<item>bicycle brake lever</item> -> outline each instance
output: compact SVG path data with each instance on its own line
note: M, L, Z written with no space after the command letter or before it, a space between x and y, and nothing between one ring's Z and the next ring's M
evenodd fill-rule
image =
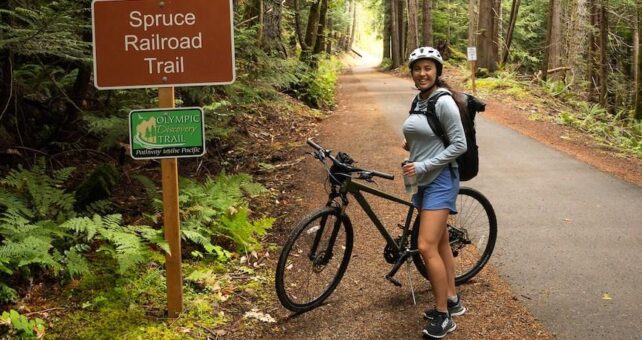
M365 180L367 182L377 184L374 180L372 175L371 173L367 173L365 176L362 172L359 177L359 179Z

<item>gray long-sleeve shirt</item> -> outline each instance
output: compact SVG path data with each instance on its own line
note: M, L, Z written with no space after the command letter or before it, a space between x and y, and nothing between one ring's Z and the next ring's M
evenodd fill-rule
M451 163L453 167L457 167L456 158L465 152L467 148L464 132L458 108L452 96L445 95L439 98L435 106L436 115L451 145L446 148L440 138L433 132L428 123L425 114L410 114L403 125L403 133L409 147L410 153L409 160L414 163L418 181L418 185L423 186L427 185L433 181L444 167ZM426 111L428 99L419 98L413 111ZM432 93L431 97L440 91L450 92L444 88L438 88Z

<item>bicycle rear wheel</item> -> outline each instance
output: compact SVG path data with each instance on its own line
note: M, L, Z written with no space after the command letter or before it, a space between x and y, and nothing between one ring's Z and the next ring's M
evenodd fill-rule
M353 242L353 232L351 223L347 215L340 215L340 210L331 206L318 211L303 219L298 226L294 229L282 250L277 267L275 280L277 296L284 307L294 312L304 312L319 306L335 289L346 271L350 258Z
M479 273L487 263L494 248L497 236L497 222L494 210L487 198L478 191L467 187L461 187L458 194L456 203L458 214L449 216L448 223L449 240L453 252L455 272L455 283L458 285L466 282ZM422 256L418 253L413 256L413 260L418 270L424 277L429 278ZM419 215L413 227L411 242L412 249L416 249L419 230Z

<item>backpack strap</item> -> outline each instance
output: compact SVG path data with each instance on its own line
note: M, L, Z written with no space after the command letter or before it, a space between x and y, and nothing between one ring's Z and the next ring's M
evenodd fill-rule
M433 96L429 98L426 111L419 111L415 110L416 105L418 101L418 96L414 99L411 105L410 114L421 114L427 116L427 121L429 125L432 130L442 141L446 147L451 144L450 143L440 122L436 114L436 104L439 99L443 96L447 95L451 96L450 92L443 91L439 91Z
M447 95L452 96L452 94L448 92L444 91L440 91L433 96L429 98L426 111L419 111L415 110L416 105L418 101L416 96L411 105L410 114L421 114L426 116L428 124L437 137L438 136L446 148L450 145L450 143L440 122L436 114L436 104L439 99L443 96ZM451 174L454 179L454 171L452 165L453 164L449 164Z

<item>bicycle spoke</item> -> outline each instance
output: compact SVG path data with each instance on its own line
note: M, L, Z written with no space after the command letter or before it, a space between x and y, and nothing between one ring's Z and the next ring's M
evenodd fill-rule
M288 298L295 304L306 304L320 297L334 282L339 270L346 251L346 233L335 215L327 215L310 222L302 231L294 243L287 259L283 281ZM335 235L333 244L330 243L334 231Z

